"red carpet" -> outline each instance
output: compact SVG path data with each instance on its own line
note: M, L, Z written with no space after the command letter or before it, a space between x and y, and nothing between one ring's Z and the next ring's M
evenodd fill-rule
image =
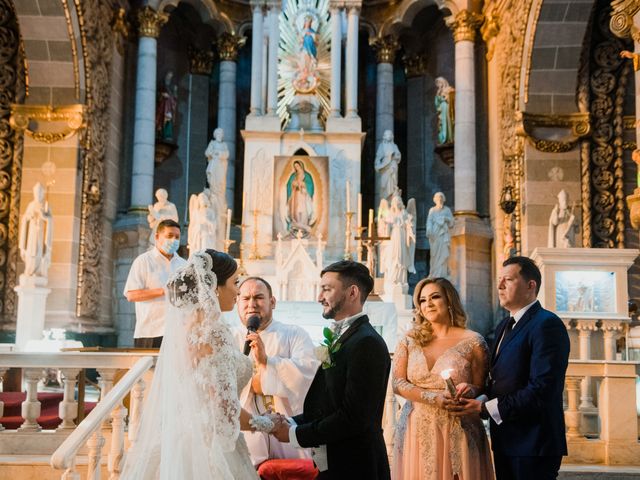
M26 393L22 392L0 392L0 400L4 402L4 416L0 418L0 423L7 429L17 429L24 421L21 416L21 405L26 397ZM38 419L38 422L43 429L55 429L62 422L58 415L58 407L63 398L63 393L38 393L38 399L41 403L41 415ZM85 405L85 416L94 408L96 404L88 401Z

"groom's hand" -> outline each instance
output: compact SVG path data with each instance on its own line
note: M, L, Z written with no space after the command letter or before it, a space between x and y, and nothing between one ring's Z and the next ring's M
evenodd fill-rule
M461 417L471 415L480 415L483 402L479 400L461 397L458 401L447 401L445 407L451 415Z
M280 442L287 443L290 441L289 436L289 430L290 426L288 422L285 420L276 425L273 431L271 432Z

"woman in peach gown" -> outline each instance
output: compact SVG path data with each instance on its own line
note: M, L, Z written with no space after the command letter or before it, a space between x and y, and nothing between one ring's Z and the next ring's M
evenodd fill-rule
M394 354L393 371L393 391L406 399L396 429L393 458L392 478L396 480L493 480L494 476L486 431L479 417L453 417L445 408L456 400L448 396L442 372L447 370L456 387L456 397L464 396L474 398L482 393L487 375L489 354L487 346L482 336L465 328L466 318L458 293L446 278L427 278L419 281L414 294L415 317L413 327L399 343Z

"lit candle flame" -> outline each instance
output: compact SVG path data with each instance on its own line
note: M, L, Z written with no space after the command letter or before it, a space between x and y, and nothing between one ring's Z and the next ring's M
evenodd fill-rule
M441 377L445 380L451 378L451 373L453 369L446 369L442 371L441 372Z

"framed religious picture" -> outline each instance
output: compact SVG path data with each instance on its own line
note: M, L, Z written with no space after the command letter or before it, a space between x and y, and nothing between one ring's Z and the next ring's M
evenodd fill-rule
M325 240L328 234L329 180L328 157L320 156L311 156L295 155L293 156L276 156L274 168L274 201L275 209L273 234L275 239L279 233L283 239L290 239L298 236L315 239L320 233Z

